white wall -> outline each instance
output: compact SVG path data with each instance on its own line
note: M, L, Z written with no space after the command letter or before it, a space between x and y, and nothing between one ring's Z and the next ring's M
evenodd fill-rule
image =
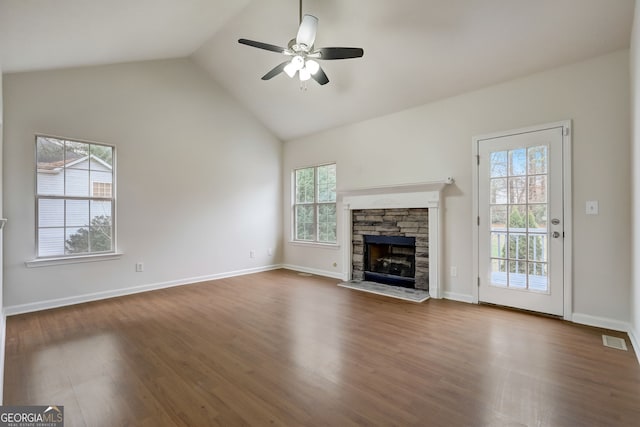
M295 167L337 160L338 190L385 185L433 181L452 176L457 182L444 191L444 259L445 273L454 265L459 270L456 279L445 275L445 291L452 297L471 297L474 281L472 277L472 136L567 119L573 119L574 295L574 312L596 320L629 321L630 244L629 102L629 53L625 50L580 63L552 70L375 119L342 127L284 143L284 188L285 240L289 240L290 206L290 170ZM349 267L341 265L342 251L297 246L285 243L284 263L333 275L345 271ZM585 216L585 200L599 200L600 216Z
M631 78L631 125L632 137L631 141L632 199L632 256L631 307L631 336L637 356L640 362L640 316L640 5L636 2L634 23L631 40L631 58L630 62Z
M139 286L170 282L187 282L193 279L263 268L280 262L278 249L281 239L281 172L282 144L190 60L180 59L5 75L5 213L10 220L5 236L5 305L13 307L28 304L27 309L40 306L39 302L114 291ZM34 228L35 132L116 145L117 213L117 247L125 254L118 260L34 268L25 268L25 262L35 257ZM144 273L135 273L135 264L144 261ZM256 258L248 257L252 249L256 249ZM266 254L269 248L275 249L273 257Z

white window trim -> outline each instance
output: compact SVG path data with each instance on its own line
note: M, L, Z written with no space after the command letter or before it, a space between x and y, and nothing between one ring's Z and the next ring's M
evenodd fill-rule
M113 260L120 259L123 254L122 252L109 252L107 253L102 253L77 256L69 256L53 258L40 258L28 261L25 262L26 267L31 268L52 266L59 265L84 263Z

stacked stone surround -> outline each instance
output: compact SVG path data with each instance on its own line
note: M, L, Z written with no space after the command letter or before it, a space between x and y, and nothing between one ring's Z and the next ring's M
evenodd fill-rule
M415 288L428 290L429 263L428 224L428 208L411 208L409 209L378 209L352 210L352 280L364 280L364 235L375 235L409 237L416 237Z

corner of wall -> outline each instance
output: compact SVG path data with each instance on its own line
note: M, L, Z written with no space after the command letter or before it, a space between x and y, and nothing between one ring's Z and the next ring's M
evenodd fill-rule
M0 306L0 405L4 404L3 395L4 376L5 356L6 330L6 316L3 308Z
M633 349L638 360L639 365L640 363L640 343L638 340L638 336L635 329L632 325L628 333Z
M636 1L630 45L630 59L631 111L631 127L630 156L632 177L631 188L632 208L631 217L632 238L631 259L630 310L630 328L628 333L635 352L640 363L640 346L637 333L640 329L640 267L638 263L640 259L640 3Z

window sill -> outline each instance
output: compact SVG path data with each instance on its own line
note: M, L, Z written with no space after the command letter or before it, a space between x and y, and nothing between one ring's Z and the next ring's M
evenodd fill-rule
M290 244L294 246L308 247L321 248L323 249L338 250L341 248L338 244L331 244L314 242L310 242L298 241L290 240L289 243Z
M120 259L123 254L121 253L110 253L106 254L102 254L88 255L72 257L50 258L37 259L28 261L25 262L26 267L31 268L70 264L94 262L111 260Z

